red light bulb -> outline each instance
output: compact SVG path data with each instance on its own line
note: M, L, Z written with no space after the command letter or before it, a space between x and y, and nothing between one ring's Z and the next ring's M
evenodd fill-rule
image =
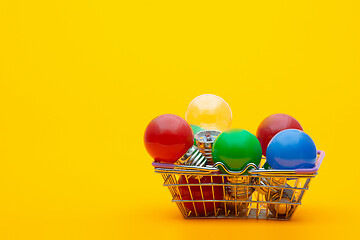
M188 159L195 154L197 156L201 155L198 150L193 147L194 140L194 136L191 128L189 124L182 118L178 116L171 114L165 114L157 117L150 122L147 127L145 131L144 140L145 147L149 154L153 157L155 161L159 162L168 163L173 163L182 157L185 159ZM202 156L200 158L204 159Z
M261 145L263 155L266 156L266 150L268 145L270 141L275 135L281 131L288 129L297 129L303 131L303 129L299 122L294 118L293 117L286 114L273 114L264 119L260 124L257 130L257 131L256 135Z
M199 186L190 186L190 192L188 186L180 186L179 189L182 200L223 200L223 186L214 186L208 185L206 186ZM204 215L206 209L206 213L214 212L214 202L205 202L205 209L203 202L195 202L194 204L191 202L184 202L184 206L189 210L193 212L196 208L197 215ZM211 176L203 176L200 180L200 182L198 178L191 177L186 180L186 177L183 175L181 175L178 181L179 184L196 184L211 183ZM222 177L218 176L213 176L213 183L222 183ZM215 202L215 206L217 209L220 205L220 202ZM194 210L194 205L196 206Z

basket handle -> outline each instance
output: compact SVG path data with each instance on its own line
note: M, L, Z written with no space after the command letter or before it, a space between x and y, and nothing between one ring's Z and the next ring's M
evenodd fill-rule
M310 169L295 169L295 173L298 174L312 174L316 173L319 169L324 157L325 157L325 152L321 150L318 150L317 152L319 155L317 159L316 163L314 167Z
M152 161L152 166L156 168L161 168L174 169L176 165L175 164L171 164L159 163L154 161L153 163Z
M219 172L219 169L215 167L211 166L202 167L196 166L181 165L173 164L159 163L154 161L152 164L153 168L154 166L157 171L165 172L174 171L184 173L200 173L198 174L210 173Z

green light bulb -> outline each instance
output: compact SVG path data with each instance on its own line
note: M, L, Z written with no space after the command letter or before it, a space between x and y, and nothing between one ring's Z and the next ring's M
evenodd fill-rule
M233 130L228 130L220 134L217 138L213 146L212 153L213 161L223 163L229 170L236 171L241 171L248 163L253 163L259 166L261 160L262 152L261 145L256 136L249 132L245 130L241 129L231 129ZM220 172L226 173L220 165Z
M199 132L204 130L206 130L196 125L190 124L191 127L194 134L195 135Z
M190 124L191 127L194 134L194 136L199 132L204 130L206 130L196 125ZM196 145L196 141L194 137L194 145Z

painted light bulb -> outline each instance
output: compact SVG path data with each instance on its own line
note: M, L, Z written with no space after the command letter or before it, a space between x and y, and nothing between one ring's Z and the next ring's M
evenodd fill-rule
M193 131L193 133L195 136L198 132L206 130L196 125L190 124L191 127Z
M213 186L209 185L201 186L200 185L204 184L208 184L212 183L219 184L223 183L222 181L222 177L218 176L204 176L199 179L198 177L188 177L184 175L181 175L178 181L179 184L184 184L184 186L180 186L179 189L180 195L182 200L223 200L223 186ZM207 202L184 202L184 206L189 210L193 212L196 211L196 215L202 215L210 213L215 211L220 205L220 201L211 201ZM199 184L199 186L186 186L188 184Z
M199 96L192 100L188 107L185 115L185 119L191 124L193 124L205 129L210 130L217 130L222 131L226 130L231 126L232 120L232 113L230 108L228 104L221 98L215 95L211 94L205 94Z
M187 165L193 165L202 166L206 164L206 158L198 151L194 145L194 136L190 125L182 118L176 115L170 114L164 114L153 119L148 125L145 131L144 138L145 149L156 162L167 163L174 163L180 159Z
M224 164L229 170L236 171L241 171L247 164L252 163L259 165L261 160L261 147L259 142L257 138L251 133L245 130L241 129L231 129L233 130L228 130L220 134L217 138L213 146L212 153L213 160L215 163L220 162ZM221 168L220 170L224 172Z
M195 137L197 133L201 131L202 131L206 130L196 125L190 124L191 127L194 135ZM194 144L196 147L196 140L194 137Z
M299 122L294 118L293 117L286 114L274 114L267 117L262 121L258 127L256 135L261 145L263 155L266 156L266 153L267 147L270 141L275 135L281 131L288 129L294 129L303 130L303 129Z
M241 171L250 163L254 163L257 167L260 163L262 154L260 144L257 138L251 133L242 129L231 129L233 130L228 130L220 134L217 138L213 146L212 156L215 163L223 163L227 169L233 171ZM239 176L231 176L227 177L228 182L234 184L226 188L227 199L231 200L235 199L240 200L246 200L251 197L252 193L254 192L253 184L255 178L245 175ZM236 204L232 207L239 211L247 207L249 204ZM226 173L222 166L218 166L221 172ZM248 185L247 187L243 186L236 186L236 184Z
M267 162L272 169L290 169L309 168L313 168L315 165L317 154L316 146L314 142L309 135L302 131L295 129L287 129L276 134L271 140L268 146L267 151Z

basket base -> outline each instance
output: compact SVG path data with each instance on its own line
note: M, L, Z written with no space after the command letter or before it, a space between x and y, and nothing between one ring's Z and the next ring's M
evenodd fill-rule
M284 221L290 220L290 216L287 218L279 216L276 219L276 216L269 212L267 218L266 215L266 211L265 209L261 209L258 215L256 214L257 210L252 208L247 216L246 212L241 211L237 216L233 214L229 214L226 216L223 210L216 215L218 216L212 215L206 216L196 216L191 214L190 216L184 216L185 219L227 219L225 218L232 219L254 219L273 220L286 220Z

